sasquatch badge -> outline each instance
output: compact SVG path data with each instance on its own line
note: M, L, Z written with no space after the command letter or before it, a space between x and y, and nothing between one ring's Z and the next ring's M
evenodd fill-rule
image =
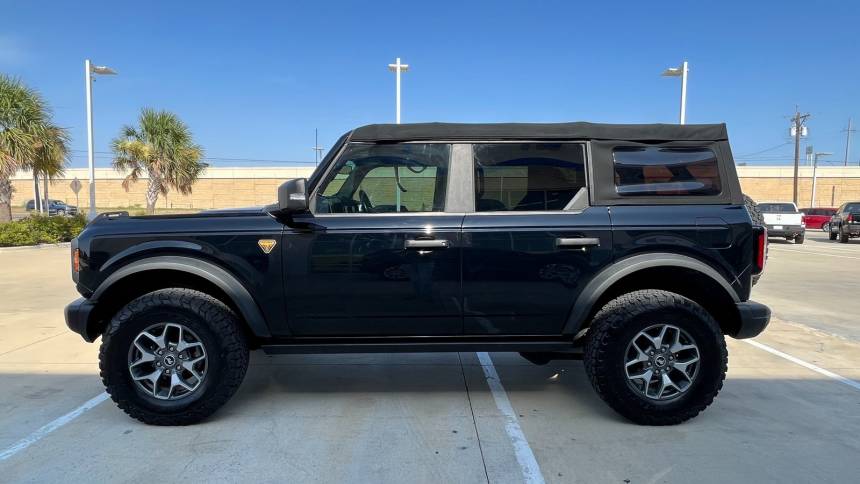
M277 242L273 239L258 239L258 244L261 249L265 254L269 254L275 246Z

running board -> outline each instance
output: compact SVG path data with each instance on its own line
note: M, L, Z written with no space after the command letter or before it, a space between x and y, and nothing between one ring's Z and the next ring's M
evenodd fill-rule
M570 341L427 341L394 341L388 342L378 341L366 342L342 340L337 342L305 341L295 341L281 342L274 344L265 344L260 347L266 354L324 354L347 353L401 353L424 352L571 352L578 350Z

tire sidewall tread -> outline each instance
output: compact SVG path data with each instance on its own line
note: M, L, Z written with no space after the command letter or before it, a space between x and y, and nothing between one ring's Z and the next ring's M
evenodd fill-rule
M248 347L235 315L224 303L204 293L189 289L171 288L150 292L131 301L114 316L102 337L99 354L100 375L108 393L116 404L128 415L147 424L160 425L190 425L205 419L226 403L239 388L247 370L249 360ZM131 342L142 329L158 321L157 316L166 312L172 313L183 319L183 323L196 333L203 342L207 353L207 374L201 387L188 397L172 401L160 401L144 394L131 379L127 367L127 358Z
M672 425L681 423L697 415L711 404L722 387L728 364L728 355L724 337L713 317L698 304L678 294L660 290L640 290L623 295L609 302L596 315L588 332L584 358L586 373L595 391L610 407L623 416L636 423L644 425ZM648 399L635 392L629 385L624 370L624 354L632 337L646 327L662 323L676 325L691 335L699 348L700 358L699 372L691 388L675 399L663 402ZM654 320L655 315L664 319Z

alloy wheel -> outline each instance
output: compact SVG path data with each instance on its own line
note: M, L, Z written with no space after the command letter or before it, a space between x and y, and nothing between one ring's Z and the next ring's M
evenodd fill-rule
M205 378L208 367L206 350L200 338L191 330L183 325L175 323L160 323L151 326L140 332L134 339L128 355L128 368L132 379L140 390L153 397L162 400L177 400L188 396L198 389Z
M691 387L698 373L700 356L698 347L690 335L679 327L667 324L657 324L640 331L630 342L625 353L625 369L629 385L638 393L649 399L662 401L677 398Z

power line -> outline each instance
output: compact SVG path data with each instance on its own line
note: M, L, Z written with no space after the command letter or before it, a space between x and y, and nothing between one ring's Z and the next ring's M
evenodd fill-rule
M740 155L739 155L735 158L742 158L770 151L791 144L791 141L787 141L778 145L768 148L756 152Z

